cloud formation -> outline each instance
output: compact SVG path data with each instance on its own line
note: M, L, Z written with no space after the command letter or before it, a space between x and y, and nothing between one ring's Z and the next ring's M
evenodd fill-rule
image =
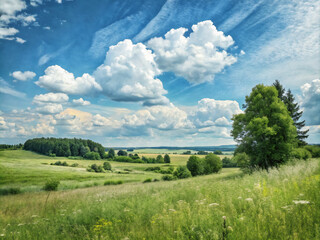
M29 71L22 72L20 71L16 71L10 74L10 76L12 76L15 80L24 81L30 80L34 78L37 75L33 72Z
M154 54L141 43L133 44L132 41L127 39L118 43L117 45L111 46L109 51L107 53L105 61L94 73L94 77L101 86L104 94L113 100L117 101L148 102L145 104L152 104L152 101L160 103L167 103L162 96L168 92L163 87L162 82L155 77L161 73L154 60Z
M63 93L48 93L46 94L42 94L34 96L33 103L41 105L43 104L52 103L63 103L68 102L69 98L68 95L67 95Z
M85 100L82 99L84 98L79 98L81 99L73 99L73 101L72 101L74 105L83 106L91 105L90 104L90 102Z
M54 65L49 67L45 71L45 75L41 76L36 83L37 85L46 89L53 92L61 92L69 94L88 94L93 93L97 91L102 91L101 87L95 80L92 76L86 73L79 77L75 78L73 74L65 70L58 65Z
M193 84L196 84L213 81L216 74L221 72L226 66L230 66L237 61L236 57L227 53L227 49L234 44L234 42L231 36L225 36L223 32L217 30L216 28L210 20L204 21L192 26L193 31L188 38L183 35L189 30L185 28L173 29L166 33L164 38L160 37L149 40L147 46L153 50L155 54L155 59L160 69L166 72L172 72L176 75L184 78Z
M306 124L309 125L320 125L320 80L316 79L311 82L312 83L307 83L302 86L301 87L302 94L301 101L301 108L302 106L304 112L304 116L306 119Z

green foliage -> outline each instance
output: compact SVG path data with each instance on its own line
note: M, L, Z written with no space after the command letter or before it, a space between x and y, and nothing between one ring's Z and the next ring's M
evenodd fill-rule
M317 158L320 157L320 146L318 145L308 145L304 147L306 149L310 152L313 158Z
M127 156L128 155L126 151L122 150L119 150L117 154L119 156Z
M60 161L58 161L54 163L49 164L51 165L64 166L69 166L66 161L62 162Z
M108 162L104 162L103 165L103 169L106 170L111 170L111 164Z
M52 180L48 180L45 184L43 188L46 191L56 191L58 189L58 185L61 183L57 180L51 179Z
M113 148L110 148L108 151L108 158L109 158L113 159L115 156L115 152Z
M87 152L84 156L85 159L95 160L99 160L101 159L99 153L95 152Z
M237 153L233 159L244 173L251 173L253 169L253 168L250 162L250 157L245 153Z
M246 96L246 108L244 112L233 117L233 128L231 133L234 139L238 144L238 152L245 152L250 158L250 166L265 169L282 164L288 161L292 150L296 145L296 129L285 105L278 97L278 93L275 87L271 87L262 85L257 85L252 90L250 96Z
M187 167L190 172L191 172L192 176L202 175L204 172L203 160L196 156L190 156L189 160L187 162Z
M93 164L89 166L88 165L87 171L92 172L100 173L104 172L104 170L102 166L101 165Z
M238 167L237 162L233 159L235 158L231 158L225 157L222 159L222 164L223 168L231 168Z
M113 181L115 180L108 180L104 182L104 185L118 185L123 184L123 181L121 180Z
M21 193L21 189L16 187L12 187L8 188L3 188L1 189L0 187L0 196L9 195L13 195Z
M205 158L203 162L204 167L203 168L204 174L208 174L215 173L219 172L222 168L222 162L220 158L216 155L212 153L209 153Z
M209 153L206 151L201 151L203 150L199 151L196 153L199 155L207 155Z
M161 169L161 168L157 166L155 167L149 167L144 170L146 171L160 171Z
M152 182L152 179L150 178L148 178L144 180L143 183L148 183Z
M120 156L116 157L112 160L119 162L123 162L136 163L144 163L144 161L140 159L133 159L129 157L125 156Z
M163 177L162 175L162 180L165 181L172 181L177 179L177 177L172 175L164 175Z
M165 164L166 163L170 163L171 162L170 157L168 154L165 154L164 159Z
M156 162L159 163L164 163L164 157L163 159L162 155L158 155L156 158Z
M312 155L307 149L303 148L297 148L292 151L292 156L297 159L302 159L307 160L307 159L312 157Z
M186 151L181 154L190 155L191 153L191 151L189 150Z
M214 154L218 155L222 155L223 154L221 150L216 150L215 149Z
M19 143L21 144L12 145L6 144L0 144L0 150L16 150L21 149L23 148L23 144Z
M74 163L69 166L71 167L78 167L80 165L78 163Z
M101 144L94 142L90 140L76 139L77 138L72 139L64 138L33 138L35 139L30 139L26 141L24 145L24 149L32 151L50 156L54 156L53 153L57 156L66 156L64 157L73 156L85 156L88 152L92 151L93 152L97 152L102 159L105 155L105 148Z
M182 179L192 177L191 173L186 166L180 166L174 171L173 175L179 179Z

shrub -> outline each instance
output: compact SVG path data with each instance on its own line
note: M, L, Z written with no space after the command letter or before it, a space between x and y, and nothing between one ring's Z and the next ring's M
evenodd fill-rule
M164 175L163 177L162 175L162 180L166 181L170 181L178 179L175 177L177 176L169 175Z
M104 162L103 165L103 169L106 170L111 170L111 164L108 162Z
M144 183L147 183L152 182L152 179L150 178L146 179L142 182Z
M166 163L170 163L171 162L170 157L168 154L165 154L164 159L165 164Z
M191 172L192 176L195 176L203 174L203 166L202 159L196 156L190 156L189 160L187 162L187 167L190 172Z
M306 149L310 152L313 158L315 158L320 157L320 146L316 145L308 145L304 147Z
M91 164L93 165L88 166L87 171L92 172L98 172L96 173L104 172L104 170L102 166L95 164Z
M73 167L78 167L80 165L77 163L73 163L73 164L69 166Z
M145 162L140 159L133 159L129 157L125 156L119 156L115 158L114 157L114 161L121 162L138 163L143 163Z
M216 150L215 149L214 154L218 155L222 155L222 151L220 150Z
M94 160L99 160L101 159L99 153L95 152L87 152L84 156L85 159Z
M153 179L153 182L158 182L160 180L158 179Z
M186 166L180 166L174 171L173 175L178 178L180 179L187 178L188 178L192 176L191 173Z
M57 180L56 180L50 179L52 180L49 180L46 182L44 187L42 188L46 191L56 191L58 189L58 185L61 183Z
M212 153L209 153L205 158L203 162L204 166L204 174L207 174L216 173L220 171L222 167L222 162L220 158L216 155Z
M146 171L160 171L161 169L161 168L157 166L158 167L149 167L144 170Z
M252 168L250 163L250 159L248 155L245 153L237 153L234 158L233 158L236 163L237 161L237 164L244 173L251 173L253 169Z
M104 185L118 185L123 184L123 181L121 180L113 181L115 180L108 180L104 182Z
M56 157L56 154L51 153L50 152L49 157Z
M156 163L164 163L164 157L163 159L162 155L158 155L156 159Z
M312 155L307 149L303 148L297 148L292 151L292 156L295 158L299 159L303 159L305 160L312 157Z
M3 195L13 195L21 193L21 189L19 188L12 187L10 188L0 189L0 196Z
M51 163L51 165L64 166L69 166L66 161L62 162L60 161L58 161L54 163Z
M232 168L237 167L237 162L233 159L235 158L231 158L225 157L222 159L222 164L223 168Z

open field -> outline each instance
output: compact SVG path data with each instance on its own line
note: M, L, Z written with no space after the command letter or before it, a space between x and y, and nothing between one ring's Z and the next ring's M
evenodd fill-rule
M194 154L198 152L199 151L196 151L188 149L158 149L154 148L150 149L146 148L147 149L134 149L133 153L144 154L178 154L182 155L183 153L187 151L191 151L191 154ZM232 155L233 153L233 151L221 151L226 155Z
M251 175L244 175L237 169L223 169L221 173L168 182L163 181L143 184L141 182L147 175L140 179L133 174L116 174L102 177L107 174L88 173L81 169L75 170L69 167L58 167L41 164L55 161L43 156L22 151L3 151L1 155L1 185L6 186L17 177L16 184L21 185L35 184L44 181L45 177L54 175L66 179L62 181L66 186L73 177L77 181L103 181L110 177L122 179L128 183L115 186L101 186L48 193L44 192L30 192L17 195L0 196L0 238L7 239L223 239L259 239L320 239L320 173L319 158L299 162L266 172L256 172ZM113 163L115 168L124 169L130 166L137 171L145 164ZM76 161L81 164L86 165L98 161L66 160L68 162ZM28 177L23 173L23 169L30 169L30 182L27 181ZM11 154L23 155L26 159L20 159ZM173 160L173 164L181 164L183 160ZM227 220L224 228L223 215ZM3 175L9 169L11 174Z

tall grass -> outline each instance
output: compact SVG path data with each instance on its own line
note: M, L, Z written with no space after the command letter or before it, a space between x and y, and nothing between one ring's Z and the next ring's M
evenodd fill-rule
M7 239L238 239L320 239L320 175L319 160L315 160L303 161L266 172L257 172L251 175L243 175L236 169L224 169L222 173L169 182L159 182L146 184L134 183L124 185L97 187L68 191L52 192L46 203L47 193L29 193L20 195L0 197L0 236Z

